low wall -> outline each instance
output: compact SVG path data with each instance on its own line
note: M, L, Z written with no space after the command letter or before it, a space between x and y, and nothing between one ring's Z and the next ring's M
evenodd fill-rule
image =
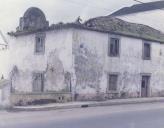
M6 80L2 79L4 80L0 80L0 107L9 107L10 105L10 99L9 101L10 97L10 81Z
M10 100L11 105L20 105L18 106L25 105L29 105L49 103L59 103L68 102L72 100L72 98L71 93L63 93L49 92L46 92L42 93L11 93Z
M91 93L86 94L88 93L84 94L76 94L74 99L77 101L101 101L113 99L120 99L135 98L139 98L140 96L141 95L137 92L127 93L129 92L108 92L104 93L100 92L102 93L95 93L91 94Z

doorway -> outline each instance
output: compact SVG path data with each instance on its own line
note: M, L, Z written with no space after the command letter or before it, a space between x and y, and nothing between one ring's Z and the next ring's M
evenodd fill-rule
M141 88L141 97L148 97L149 95L149 91L150 79L150 75L142 75Z

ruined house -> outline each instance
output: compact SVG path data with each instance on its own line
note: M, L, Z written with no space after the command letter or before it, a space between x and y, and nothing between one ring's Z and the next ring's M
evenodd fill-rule
M125 7L118 10L109 15L109 16L118 18L126 21L135 23L144 24L152 27L163 32L164 32L164 1L162 0L158 1L144 3L141 3L133 5L129 7Z
M11 69L8 78L11 82L11 103L32 103L33 101L46 100L57 102L64 102L74 100L103 100L115 98L148 97L155 96L164 96L164 34L157 30L141 24L130 23L116 18L112 18L108 16L94 18L89 20L82 24L77 22L73 23L62 23L49 25L43 12L39 8L32 7L27 10L22 18L20 18L20 23L15 32L9 32L9 45Z

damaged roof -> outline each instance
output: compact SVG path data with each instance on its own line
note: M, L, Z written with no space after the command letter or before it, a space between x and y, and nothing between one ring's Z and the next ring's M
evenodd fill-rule
M103 17L99 17L92 19L89 20L84 24L88 27L97 30L110 32L115 33L126 36L132 36L130 37L140 38L142 39L155 41L164 43L164 33L161 32L153 28L146 25L140 24L132 23L125 21L122 20L117 18L112 18L109 16L105 16Z
M110 16L118 16L130 14L135 13L141 12L154 10L159 9L163 9L164 7L164 1L163 0L161 1L149 2L147 3L137 4L130 7L125 7L111 14Z
M54 24L46 28L42 29L33 30L29 31L19 31L7 33L12 36L18 36L32 34L39 32L50 31L55 30L72 28L83 29L92 31L96 31L101 32L114 34L126 36L136 38L148 40L158 42L164 43L164 34L161 32L151 27L145 25L133 23L127 22L117 18L114 18L109 16L105 16L103 17L99 17L91 19L87 21L83 24L77 23L69 23L63 24L65 23Z

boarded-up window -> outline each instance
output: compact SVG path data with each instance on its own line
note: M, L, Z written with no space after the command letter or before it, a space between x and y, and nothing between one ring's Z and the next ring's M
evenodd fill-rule
M110 74L108 79L108 83L109 87L108 86L109 91L116 91L117 89L117 87L118 75L114 74Z
M43 92L44 84L44 74L42 73L33 73L33 92Z
M45 49L45 35L43 34L37 34L35 40L36 40L35 43L35 53L44 53Z
M151 45L148 43L144 43L143 46L143 59L148 60L152 59L151 58Z
M110 40L108 48L108 52L109 56L116 57L114 56L119 56L119 39L117 38L110 38Z

